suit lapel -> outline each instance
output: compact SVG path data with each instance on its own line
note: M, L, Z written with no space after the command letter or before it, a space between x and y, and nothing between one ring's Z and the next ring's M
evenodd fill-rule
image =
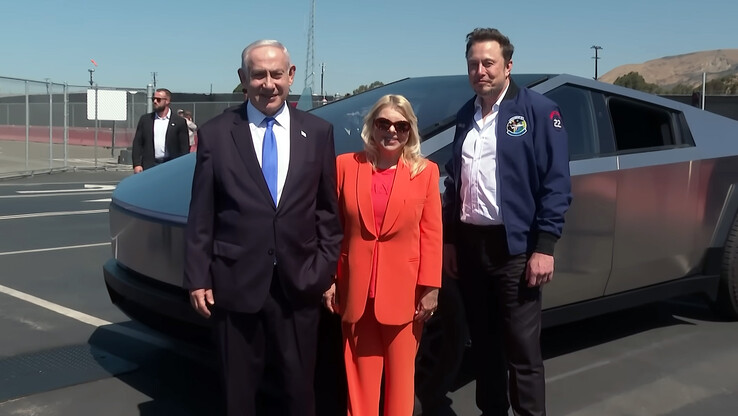
M397 165L394 180L386 210L379 235L384 235L389 232L403 209L405 204L405 199L409 186L409 181L410 177L409 170L405 164L400 160Z
M231 130L231 134L233 141L238 153L243 161L246 169L254 181L265 198L274 206L272 198L260 167L254 148L253 141L246 113L246 102L240 107Z
M295 194L290 192L292 187L299 185L300 179L299 172L304 163L304 159L305 155L309 154L308 148L311 144L310 140L304 133L299 113L295 111L288 105L285 107L290 114L290 153L288 169L283 188L279 206L283 205L282 201L289 195Z
M165 135L165 147L169 152L170 145L175 142L172 136L175 132L174 123L174 116L173 112L170 112L169 117L167 121L167 129Z
M356 195L361 221L363 222L365 229L377 238L378 234L375 228L375 220L371 196L372 182L372 177L373 169L371 164L366 159L365 154L362 154L357 165Z

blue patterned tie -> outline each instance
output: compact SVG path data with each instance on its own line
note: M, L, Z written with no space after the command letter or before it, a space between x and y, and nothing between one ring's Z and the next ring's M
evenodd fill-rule
M273 130L275 119L271 117L264 118L267 123L267 127L264 136L262 147L262 168L263 174L273 200L276 207L277 203L278 163L277 154L276 139Z

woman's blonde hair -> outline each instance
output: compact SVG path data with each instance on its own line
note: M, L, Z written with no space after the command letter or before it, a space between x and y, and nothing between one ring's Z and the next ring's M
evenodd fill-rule
M379 113L385 108L389 107L399 112L410 123L411 127L408 139L403 149L401 156L401 160L409 168L412 178L424 170L427 164L427 160L421 155L420 137L418 131L417 118L409 101L401 95L388 94L379 99L364 118L364 124L362 130L361 136L364 142L364 148L366 152L368 161L376 168L379 151L376 144L372 138L373 124Z

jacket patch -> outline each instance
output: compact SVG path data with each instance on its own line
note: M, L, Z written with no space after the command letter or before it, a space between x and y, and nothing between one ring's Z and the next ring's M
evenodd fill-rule
M559 111L555 110L551 112L549 117L552 122L553 127L557 129L561 129L563 126L562 120Z
M519 116L514 116L510 118L507 122L506 129L507 134L511 136L516 137L524 135L527 131L527 123L524 117L517 115Z

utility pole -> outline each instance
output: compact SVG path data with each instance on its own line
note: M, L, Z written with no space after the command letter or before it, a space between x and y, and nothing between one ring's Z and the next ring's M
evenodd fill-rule
M152 75L153 85L154 90L156 90L156 86L157 84L156 79L158 72L151 72Z
M324 85L325 66L325 64L323 63L321 63L321 94L322 98L325 98Z
M598 61L600 58L598 55L599 50L604 49L600 46L594 45L589 49L594 49L595 53L595 56L593 57L594 61L594 80L598 80Z
M93 68L89 69L88 70L90 78L89 80L90 86L91 88L93 85L93 74L95 71L95 69Z

